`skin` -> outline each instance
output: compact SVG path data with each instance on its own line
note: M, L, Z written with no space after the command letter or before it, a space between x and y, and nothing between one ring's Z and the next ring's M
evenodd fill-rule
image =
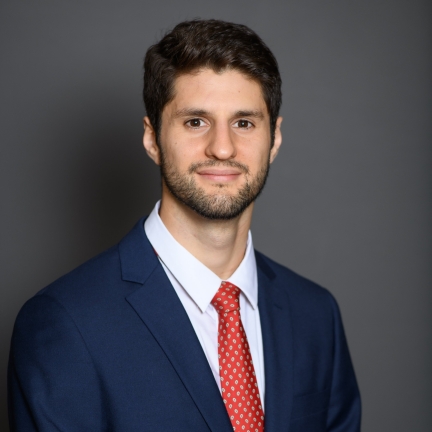
M197 185L210 195L234 196L244 184L258 173L268 162L272 163L278 153L282 140L280 127L283 118L277 120L274 144L271 149L270 118L259 84L238 71L232 70L216 73L210 69L202 69L193 73L179 76L174 83L175 97L163 108L160 141L166 162L174 166L179 173L193 177ZM162 179L162 194L160 217L168 230L178 242L223 280L228 279L240 264L244 256L254 203L248 206L242 214L230 220L211 220L201 216L173 196ZM156 141L156 135L148 117L144 117L143 144L148 155L157 165L161 165L161 153ZM190 164L206 162L210 160L218 162L215 166L199 168L194 173L189 173ZM225 161L235 161L248 167L249 175L239 168L223 166Z

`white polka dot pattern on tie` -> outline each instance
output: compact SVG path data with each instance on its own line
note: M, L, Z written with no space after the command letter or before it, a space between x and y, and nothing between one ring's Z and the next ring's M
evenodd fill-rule
M235 432L264 432L264 415L250 350L241 320L239 299L240 289L229 282L222 282L221 286L211 302L219 315L218 342L218 352L222 397Z

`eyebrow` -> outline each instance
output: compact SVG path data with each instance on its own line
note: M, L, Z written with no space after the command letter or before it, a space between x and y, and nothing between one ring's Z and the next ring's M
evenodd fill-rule
M193 108L185 108L177 110L174 114L175 119L176 118L180 117L195 116L199 117L200 116L204 116L209 114L209 112L205 110L201 109Z
M210 113L204 109L192 108L185 108L177 110L174 114L175 118L191 116L197 116L197 117L209 115ZM233 117L250 117L260 119L262 120L265 117L263 112L259 110L240 110L235 113Z
M236 112L234 117L249 117L261 119L261 120L264 119L264 114L262 111L258 110L241 110Z

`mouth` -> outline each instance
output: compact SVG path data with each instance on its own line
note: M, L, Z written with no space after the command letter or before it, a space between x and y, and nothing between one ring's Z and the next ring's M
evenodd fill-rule
M220 168L210 167L208 168L203 168L196 171L197 174L202 178L218 183L225 183L230 182L237 179L242 173L239 169L233 168Z

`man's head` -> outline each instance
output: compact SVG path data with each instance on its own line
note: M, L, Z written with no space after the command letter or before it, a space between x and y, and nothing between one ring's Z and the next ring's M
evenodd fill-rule
M174 96L174 85L176 77L204 68L208 68L218 72L231 69L237 70L260 84L263 97L265 101L270 118L270 129L273 142L276 123L282 101L281 86L281 80L276 59L258 35L246 26L217 20L194 20L180 23L164 36L160 42L150 47L146 54L144 65L144 85L143 96L147 114L158 138L160 134L162 112L165 106Z
M171 204L172 209L184 205L207 219L232 219L242 214L256 198L264 187L270 164L277 154L281 141L280 125L282 120L278 115L281 98L281 83L276 61L269 50L254 32L244 26L214 20L185 22L178 25L157 44L150 48L146 56L144 97L148 115L145 119L144 145L150 157L161 167L162 181L162 207Z

